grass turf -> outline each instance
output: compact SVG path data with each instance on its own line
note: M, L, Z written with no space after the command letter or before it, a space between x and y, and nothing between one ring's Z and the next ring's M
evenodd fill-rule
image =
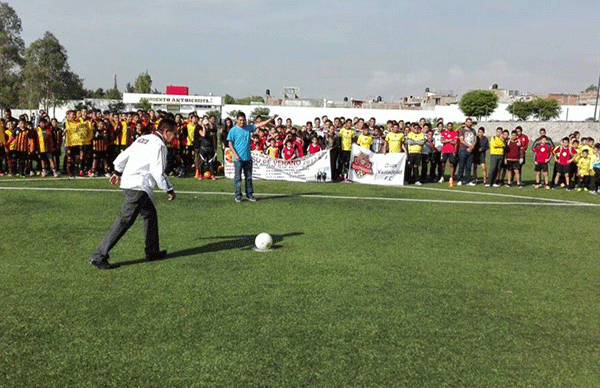
M83 386L377 387L588 387L600 385L599 271L596 256L599 237L592 226L600 209L596 206L568 206L574 201L599 205L598 198L583 193L521 189L460 188L449 191L446 184L426 185L423 189L334 184L302 184L256 181L258 203L234 203L231 181L199 182L189 179L173 180L181 195L171 204L161 192L153 196L159 215L161 246L171 252L167 260L144 262L142 228L139 220L111 253L111 262L123 264L118 270L100 271L88 265L89 256L115 219L124 198L118 190L111 190L105 179L42 180L0 179L0 206L3 210L4 239L0 249L0 387ZM277 248L266 254L248 249L255 235L266 230L274 236Z

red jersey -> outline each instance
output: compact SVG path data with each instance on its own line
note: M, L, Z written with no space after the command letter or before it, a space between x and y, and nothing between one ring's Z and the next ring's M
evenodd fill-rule
M313 154L317 153L317 152L321 151L322 148L321 147L319 144L313 145L315 144L311 143L308 148L308 153L312 155Z
M557 157L558 163L561 165L569 165L572 158L576 153L576 151L574 148L570 147L557 146L554 151L554 153Z
M526 151L528 147L529 142L529 138L524 134L520 134L522 135L517 137L519 138L517 138L521 143L521 145L524 151Z
M533 151L535 155L535 162L540 163L547 163L549 160L552 154L552 147L547 144L540 144L534 148Z
M283 159L286 160L291 160L295 155L296 157L296 151L295 147L288 148L287 146L283 148Z
M450 141L454 140L456 141L455 145L450 142L444 144L443 143L441 152L444 153L453 153L456 151L458 143L458 138L459 134L458 131L452 130L454 131L452 131L446 130L442 131L441 136L442 140L450 140Z
M523 148L520 141L518 140L514 140L516 141L509 140L506 146L507 151L506 152L506 160L517 160L521 159L521 151Z
M297 151L297 154L299 158L302 158L304 156L303 145L302 141L298 139L297 138L294 142L294 145Z

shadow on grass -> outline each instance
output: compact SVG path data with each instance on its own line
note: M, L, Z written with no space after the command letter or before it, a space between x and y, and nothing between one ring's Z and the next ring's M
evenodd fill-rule
M209 252L216 252L225 250L240 249L252 249L254 246L255 235L242 235L238 236L221 236L200 238L201 240L216 239L223 240L197 247L168 253L164 259L158 260L150 260L144 259L134 260L118 263L114 263L120 266L134 265L154 261L162 261L176 258L196 255ZM287 237L291 237L303 235L305 233L299 232L295 232L282 235L273 235L273 244L272 249L278 249L282 247L276 244L282 241Z

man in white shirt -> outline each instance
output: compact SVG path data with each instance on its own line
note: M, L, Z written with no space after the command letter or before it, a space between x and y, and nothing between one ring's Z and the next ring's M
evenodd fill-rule
M159 251L158 221L156 210L150 198L155 185L161 190L168 192L169 200L175 200L175 193L172 185L164 172L166 166L167 144L171 144L175 137L176 123L169 119L163 119L160 123L156 132L139 137L136 141L117 157L114 162L115 169L113 174L110 178L110 183L114 185L119 183L125 194L125 202L117 219L105 237L91 257L90 264L102 269L109 269L118 267L120 265L108 263L109 252L135 221L138 214L142 215L145 232L145 251L147 260L157 260L166 257L166 251Z

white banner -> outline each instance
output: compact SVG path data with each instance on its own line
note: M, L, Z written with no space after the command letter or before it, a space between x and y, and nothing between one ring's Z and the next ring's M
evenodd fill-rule
M406 153L398 153L376 154L353 143L349 173L349 179L354 182L368 184L395 186L400 186L404 185L404 177L406 161Z
M328 149L314 154L306 156L302 158L288 161L281 159L272 158L263 154L253 152L253 178L271 180L277 180L301 182L316 182L321 176L323 181L331 181L331 176L330 153ZM225 177L233 180L235 172L231 150L226 148L225 155Z

